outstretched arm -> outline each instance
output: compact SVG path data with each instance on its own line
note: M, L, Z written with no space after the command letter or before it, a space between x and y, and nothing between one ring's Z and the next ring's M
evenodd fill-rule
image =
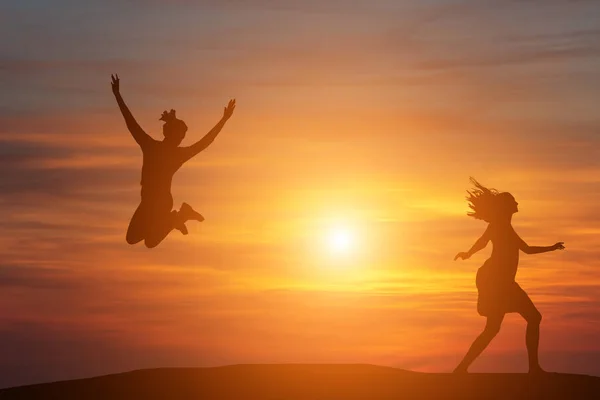
M454 259L455 261L460 258L464 260L470 258L474 254L479 251L485 248L490 239L489 234L489 225L488 227L481 237L477 240L468 252L461 252L456 255Z
M235 108L235 99L229 101L228 105L224 108L224 112L223 116L219 122L201 139L195 143L190 146L181 148L182 151L184 162L188 160L196 155L200 152L207 148L215 139L222 129L227 121L232 115Z
M527 254L538 254L558 250L564 249L564 242L558 242L551 246L530 246L522 239L517 235L519 243L519 249Z
M120 93L120 83L118 75L111 75L111 83L113 94L114 94L121 112L125 120L128 129L137 143L142 147L149 142L153 140L139 125L126 105Z

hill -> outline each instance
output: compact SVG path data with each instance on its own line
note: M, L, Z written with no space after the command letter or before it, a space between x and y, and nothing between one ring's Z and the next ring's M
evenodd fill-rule
M324 365L282 364L278 365L237 365L209 368L171 368L143 370L84 379L31 385L0 390L0 399L115 399L234 399L238 400L261 399L369 399L373 400L386 399L565 399L571 400L600 398L600 377L552 373L539 376L530 376L526 374L473 374L461 375L421 373L370 365Z

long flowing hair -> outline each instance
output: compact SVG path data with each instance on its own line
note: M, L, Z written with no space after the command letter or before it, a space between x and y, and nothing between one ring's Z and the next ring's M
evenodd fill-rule
M470 181L474 185L473 189L467 191L468 195L466 198L468 202L469 207L472 211L467 213L467 215L477 219L483 220L489 223L496 219L503 210L502 204L501 193L497 190L492 188L488 188L482 185L472 177L470 177Z

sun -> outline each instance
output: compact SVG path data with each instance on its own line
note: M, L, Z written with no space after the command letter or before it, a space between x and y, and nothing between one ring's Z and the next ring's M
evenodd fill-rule
M340 256L347 255L352 253L356 245L356 236L350 228L340 226L331 228L327 234L326 239L326 243L329 250L332 254Z

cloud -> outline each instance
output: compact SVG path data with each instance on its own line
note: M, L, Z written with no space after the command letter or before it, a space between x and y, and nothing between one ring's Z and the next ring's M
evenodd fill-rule
M56 76L57 72L69 73L70 74L79 72L104 73L112 69L116 69L133 74L144 66L143 61L132 60L88 59L65 59L59 60L37 59L26 59L6 58L0 60L0 71L14 76L23 75L31 76L46 73Z
M60 290L77 286L78 282L69 281L68 269L52 268L44 268L37 266L31 266L20 264L16 264L10 265L4 264L0 266L0 286L5 290L10 288L21 287L32 289L47 289Z
M585 46L577 45L575 46L559 49L549 48L540 48L536 50L525 51L503 54L491 55L487 57L480 57L476 56L453 59L424 61L416 65L418 69L445 69L460 68L483 67L494 67L494 68L516 64L521 65L529 63L570 60L578 58L597 58L600 54L600 48L596 46Z
M111 331L112 327L106 325L104 329L80 327L67 324L57 325L18 320L10 322L4 321L0 334L0 340L5 347L4 357L0 362L0 387L9 387L28 384L62 380L83 378L142 368L154 368L175 365L201 366L218 363L220 358L211 359L200 351L190 354L176 346L159 349L136 344L134 340L127 340Z

